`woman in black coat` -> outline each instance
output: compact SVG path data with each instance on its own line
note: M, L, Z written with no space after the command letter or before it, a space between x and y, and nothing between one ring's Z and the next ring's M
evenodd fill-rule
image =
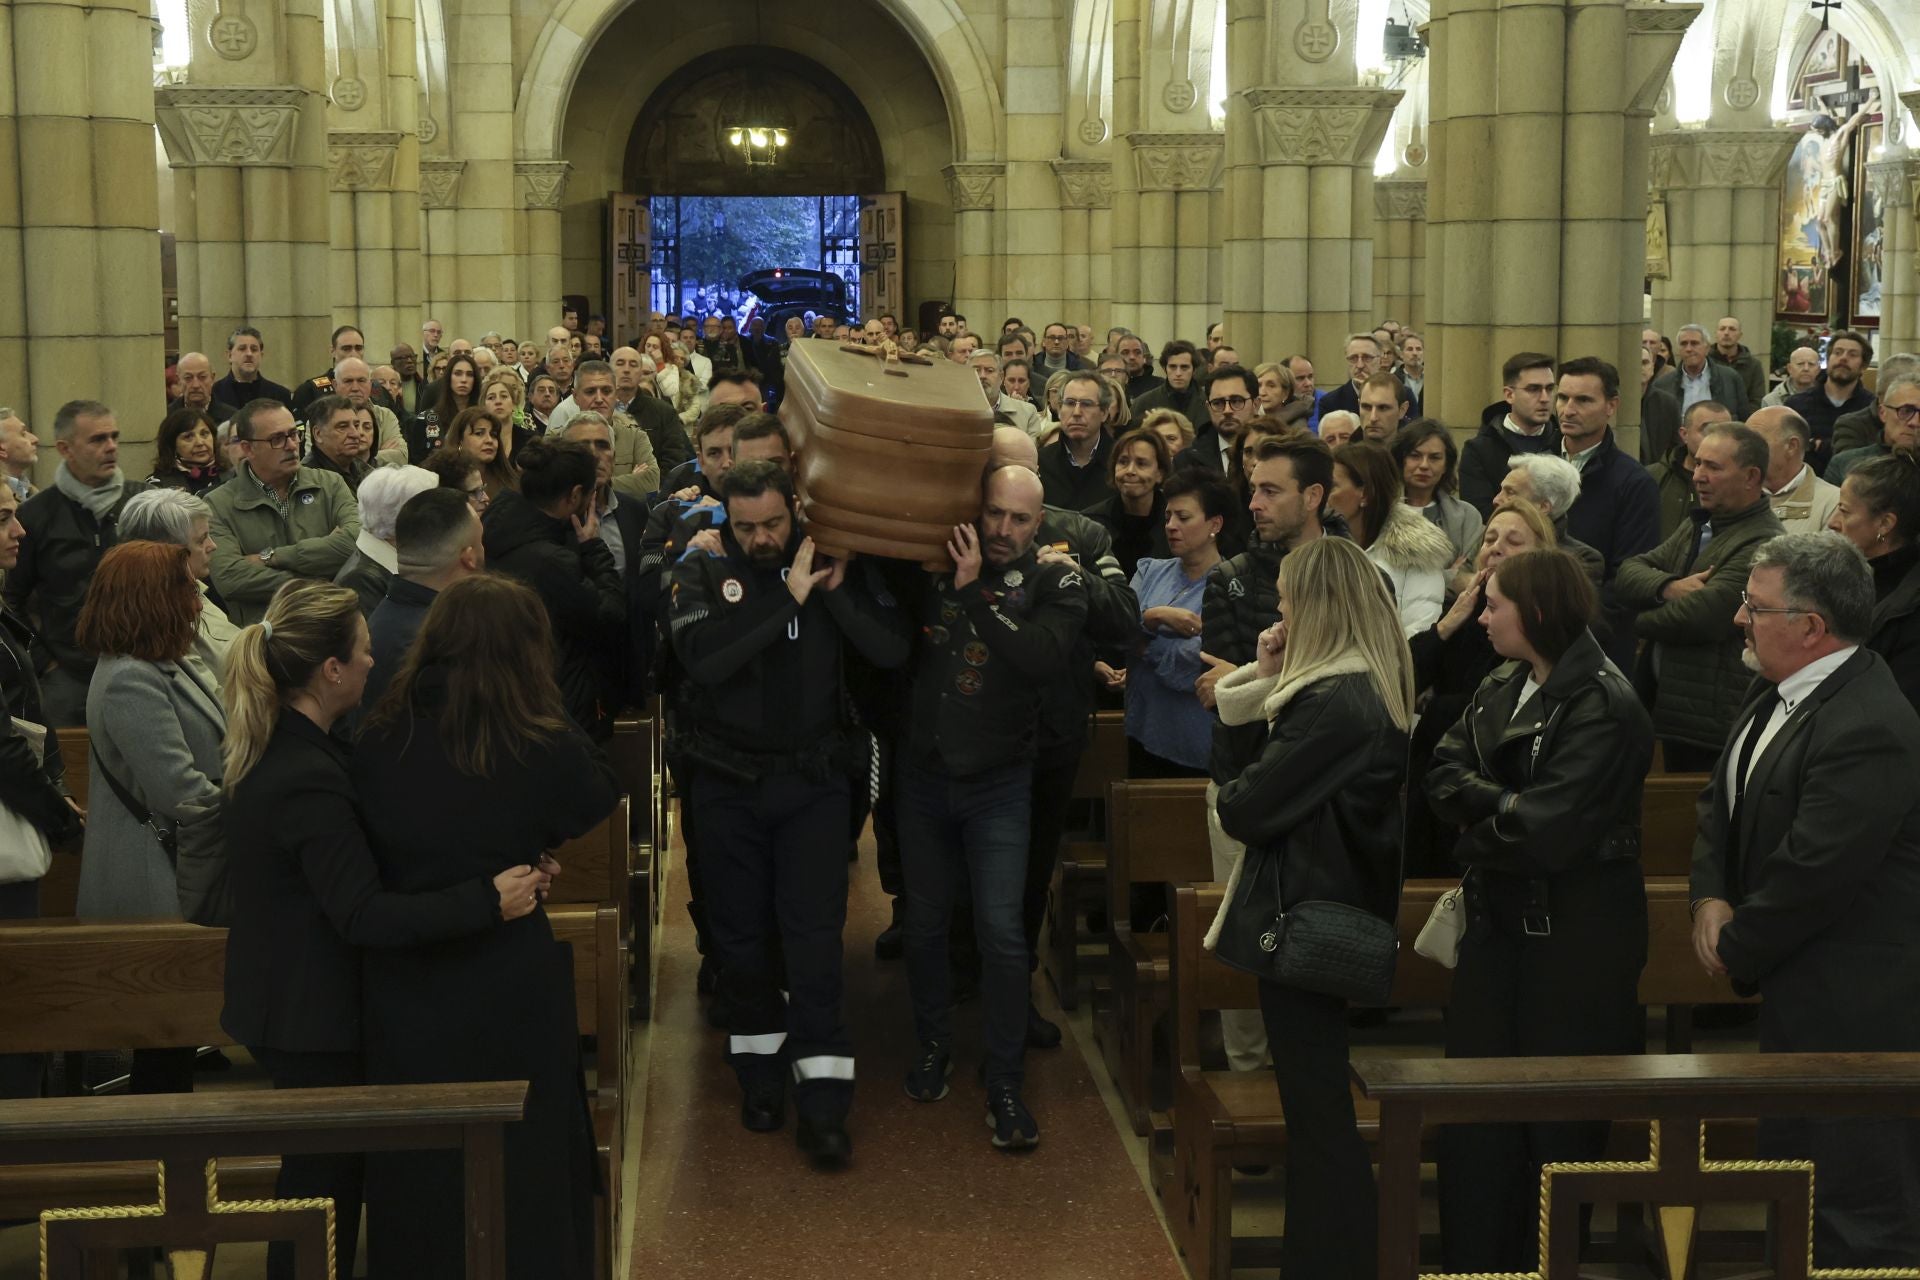
M450 879L426 892L396 893L383 888L367 845L348 772L348 751L329 731L342 714L358 706L372 662L367 628L352 590L311 581L294 581L274 595L263 622L242 629L230 649L222 691L227 716L224 766L229 798L223 812L233 905L227 948L222 1026L266 1069L276 1088L334 1087L363 1084L361 948L410 946L492 931L495 925L530 913L547 877L528 865ZM331 1196L336 1204L339 1280L351 1276L359 1227L364 1157L350 1154L285 1157L275 1193L282 1198ZM289 1245L269 1248L270 1280L291 1280L294 1265Z
M526 656L553 652L545 608L532 590L506 577L482 574L442 590L367 728L353 762L355 781L383 881L392 889L422 893L529 862L557 872L543 853L593 828L614 808L618 792L609 767L582 732L567 720L550 664ZM556 940L543 910L484 934L380 952L368 957L368 1071L376 1084L521 1079L530 1081L524 1120L506 1133L507 1273L518 1280L589 1280L593 1273L594 1144L581 1073L570 949ZM461 1166L456 1152L375 1154L369 1161L370 1267L375 1275L420 1279L464 1276Z
M1406 775L1407 727L1412 718L1412 664L1393 603L1380 573L1353 542L1323 537L1287 554L1280 563L1278 603L1282 620L1259 637L1258 660L1224 676L1215 689L1219 715L1228 724L1269 721L1268 741L1253 764L1218 791L1220 826L1248 849L1231 873L1225 902L1206 941L1224 961L1259 972L1261 1005L1289 1134L1283 1274L1326 1280L1371 1280L1375 1274L1377 1199L1369 1157L1358 1134L1348 1077L1348 1005L1344 999L1272 981L1238 942L1271 927L1276 907L1312 900L1342 903L1395 922L1400 890L1401 791Z
M1505 559L1486 585L1485 627L1495 650L1510 661L1489 676L1436 750L1425 785L1438 816L1466 827L1453 853L1465 865L1466 920L1447 1018L1448 1057L1629 1054L1644 1045L1636 988L1647 954L1647 907L1639 853L1641 792L1654 750L1651 722L1624 676L1609 663L1589 628L1599 603L1584 570L1565 552L1535 550ZM1527 1272L1536 1267L1540 1165L1546 1161L1592 1161L1604 1153L1608 1124L1455 1125L1442 1130L1438 1160L1444 1269L1473 1272Z
M1903 693L1920 709L1920 541L1920 453L1904 448L1854 467L1846 476L1829 528L1849 539L1867 559L1873 574L1876 597L1869 647L1887 661Z

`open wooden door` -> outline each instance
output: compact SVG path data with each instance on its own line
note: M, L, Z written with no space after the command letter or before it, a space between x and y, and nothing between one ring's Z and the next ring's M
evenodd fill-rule
M860 315L864 320L888 313L901 316L905 307L903 239L904 192L891 192L861 197L860 248Z
M649 310L651 241L647 197L610 191L608 198L608 279L609 322L615 346L638 345L644 331Z

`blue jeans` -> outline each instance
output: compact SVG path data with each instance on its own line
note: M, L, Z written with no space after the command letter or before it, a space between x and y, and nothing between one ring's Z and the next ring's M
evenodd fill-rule
M1031 764L1009 765L959 779L914 762L903 748L899 756L896 799L902 869L906 888L905 952L917 1035L922 1044L951 1049L951 981L947 936L959 875L970 877L976 940L981 957L987 1083L1019 1085L1022 1081L1029 982L1022 909L1029 840Z

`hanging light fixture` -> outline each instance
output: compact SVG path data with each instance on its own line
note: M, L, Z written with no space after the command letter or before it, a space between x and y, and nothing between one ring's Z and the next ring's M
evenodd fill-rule
M789 143L789 129L781 122L785 114L778 103L749 72L747 83L731 104L725 118L738 123L722 123L721 130L729 145L736 150L750 168L778 164ZM760 4L756 0L755 11L756 43L762 43Z

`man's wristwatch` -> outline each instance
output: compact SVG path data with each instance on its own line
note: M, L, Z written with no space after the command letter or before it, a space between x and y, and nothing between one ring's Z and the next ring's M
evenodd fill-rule
M260 563L264 566L271 566L276 552L276 548L268 547L259 552Z

